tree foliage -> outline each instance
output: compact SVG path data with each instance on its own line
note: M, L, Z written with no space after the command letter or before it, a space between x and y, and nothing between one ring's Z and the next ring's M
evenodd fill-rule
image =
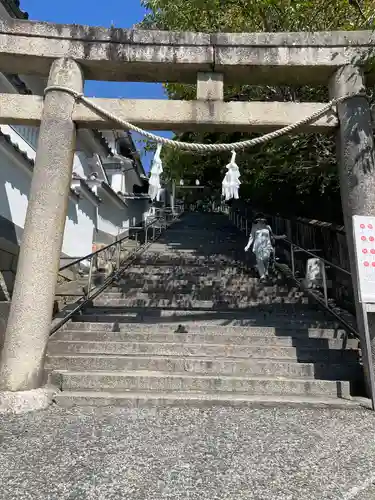
M374 0L167 0L141 0L148 12L141 26L148 29L206 32L258 32L352 30L369 29L375 25ZM264 145L254 147L238 155L242 183L241 196L250 198L254 204L265 209L340 221L341 210L335 152L334 137L318 134L300 134L280 138ZM166 150L164 159L165 169L171 177L192 180L198 177L203 184L218 190L229 158L228 154L210 154L202 155ZM280 86L258 86L244 85L225 87L225 99L231 100L316 101L328 100L327 88ZM250 137L234 131L228 134L191 132L175 134L177 139L198 142L232 142ZM166 91L170 99L194 99L196 94L195 85L165 84Z

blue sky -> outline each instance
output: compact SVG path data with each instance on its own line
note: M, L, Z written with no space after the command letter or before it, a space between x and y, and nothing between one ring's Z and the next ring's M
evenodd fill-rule
M143 19L145 11L138 0L107 0L103 1L93 0L21 0L21 8L28 12L31 20L37 20L62 23L69 23L84 24L109 27L112 23L117 27L129 28ZM101 97L152 98L166 98L161 84L137 83L97 82L89 81L86 86L85 91L87 95ZM142 158L147 171L150 163L150 155L147 154ZM160 135L171 136L169 132L156 132Z

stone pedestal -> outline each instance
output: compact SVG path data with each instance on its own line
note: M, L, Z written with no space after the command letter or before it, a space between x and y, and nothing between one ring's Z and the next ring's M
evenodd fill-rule
M44 357L50 330L55 290L64 231L71 178L76 135L75 125L71 118L74 106L74 98L65 92L54 91L47 94L44 104L35 165L31 186L28 207L20 251L12 301L1 360L0 371L0 389L7 391L19 391L35 389L42 385ZM67 59L55 60L51 67L48 85L65 85L79 92L83 90L83 76L80 68L73 60Z
M357 324L362 338L361 346L363 351L366 380L369 389L369 364L366 359L366 346L364 340L363 311L358 299L357 281L352 221L352 215L375 216L375 155L371 111L368 100L363 96L354 96L344 101L338 105L338 115L340 126L337 136L337 154L339 170L342 205L351 269L356 305ZM365 90L365 82L362 70L355 66L346 66L339 69L334 75L330 84L330 90L331 98L360 93ZM374 365L375 359L375 327L374 314L370 312L369 316L372 358Z

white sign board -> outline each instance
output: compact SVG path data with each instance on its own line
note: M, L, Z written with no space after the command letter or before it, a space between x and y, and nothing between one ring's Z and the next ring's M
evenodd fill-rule
M360 301L366 303L375 303L375 217L361 216L353 216L354 243L356 255L356 262L358 273L358 285L359 289Z

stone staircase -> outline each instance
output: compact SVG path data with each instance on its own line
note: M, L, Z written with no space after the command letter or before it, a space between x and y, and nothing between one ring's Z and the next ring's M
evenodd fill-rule
M196 405L310 404L344 406L355 406L353 396L362 382L362 370L357 339L350 338L325 312L310 304L299 290L280 277L272 283L262 285L244 263L244 237L221 215L190 214L170 228L162 238L137 259L117 283L96 299L93 304L52 336L48 348L46 368L61 389L55 400L62 405Z

